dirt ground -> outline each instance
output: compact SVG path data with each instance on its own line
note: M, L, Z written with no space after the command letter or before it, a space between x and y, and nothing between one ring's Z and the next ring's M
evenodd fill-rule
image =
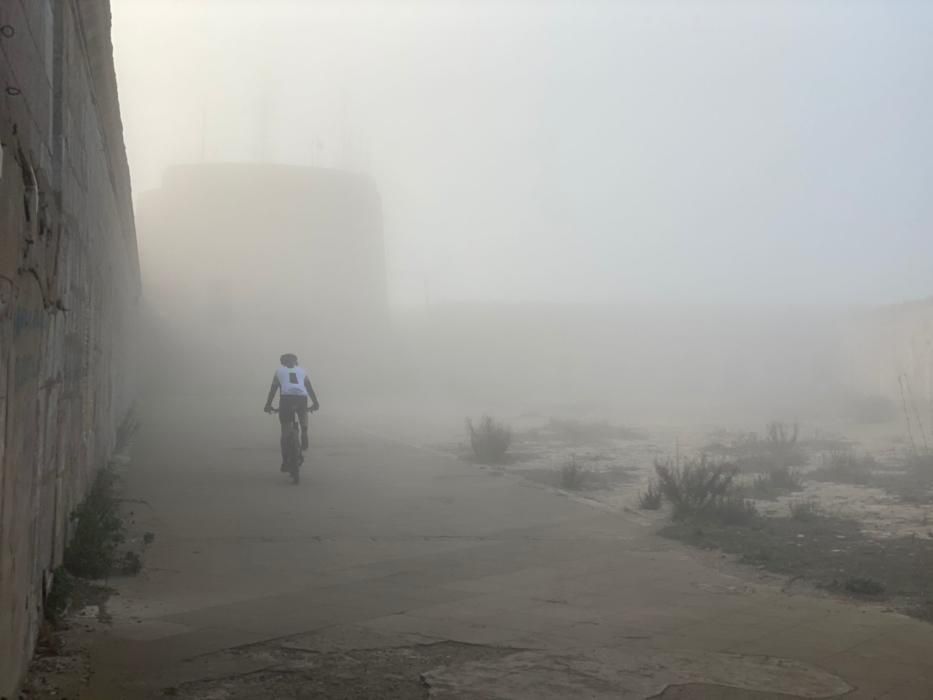
M800 482L799 488L757 498L752 485L757 474L747 469L737 478L763 517L751 527L669 522L669 511L639 511L639 497L655 478L654 460L680 460L705 452L728 459L754 452L765 438L765 430L753 431L718 427L622 426L599 420L581 421L534 417L515 420L513 444L505 470L547 487L561 490L604 507L638 512L654 523L664 535L706 549L718 548L755 567L801 580L838 595L882 602L922 619L933 620L933 478L904 472L911 451L898 424L868 426L800 427L797 448L800 463L792 467ZM871 469L863 475L839 474L826 467L834 455L846 453L861 460L870 455ZM818 516L805 522L791 516L793 506L807 503ZM468 444L452 441L441 446L467 460L472 459ZM565 474L570 464L580 474L569 483Z

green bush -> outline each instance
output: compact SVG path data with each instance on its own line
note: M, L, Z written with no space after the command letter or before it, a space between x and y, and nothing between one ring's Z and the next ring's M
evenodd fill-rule
M116 550L124 540L125 526L119 511L119 501L115 494L116 476L112 468L108 467L99 471L86 498L72 514L73 533L64 553L63 566L74 576L91 579L102 578L110 574L113 567Z
M57 623L67 612L76 587L75 577L70 574L64 567L60 566L53 572L52 585L46 596L44 608L44 612L46 619L53 623Z

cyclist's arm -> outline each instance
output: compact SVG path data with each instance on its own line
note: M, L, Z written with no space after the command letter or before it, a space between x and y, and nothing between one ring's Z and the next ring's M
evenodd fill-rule
M276 393L280 387L279 381L277 376L274 376L266 401L265 410L271 409L272 403L274 399Z
M317 410L319 407L319 403L309 378L306 375L304 383L307 391L312 402L312 410Z

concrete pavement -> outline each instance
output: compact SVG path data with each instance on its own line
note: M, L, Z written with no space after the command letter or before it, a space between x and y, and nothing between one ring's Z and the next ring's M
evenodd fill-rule
M276 424L230 404L194 424L184 401L155 407L144 420L125 479L126 497L135 500L136 528L156 533L141 576L120 580L107 608L113 622L93 637L90 698L300 698L323 697L553 698L919 698L933 698L933 627L880 609L827 598L784 594L776 581L657 537L636 515L606 512L491 470L362 433L322 417L317 422L305 478L296 488L278 470Z

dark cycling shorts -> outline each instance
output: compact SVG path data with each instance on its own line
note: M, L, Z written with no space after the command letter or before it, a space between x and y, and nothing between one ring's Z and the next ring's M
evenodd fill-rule
M280 397L279 410L279 417L280 421L283 425L292 423L297 412L300 422L305 423L301 419L306 417L308 406L308 397L297 395L284 395Z

